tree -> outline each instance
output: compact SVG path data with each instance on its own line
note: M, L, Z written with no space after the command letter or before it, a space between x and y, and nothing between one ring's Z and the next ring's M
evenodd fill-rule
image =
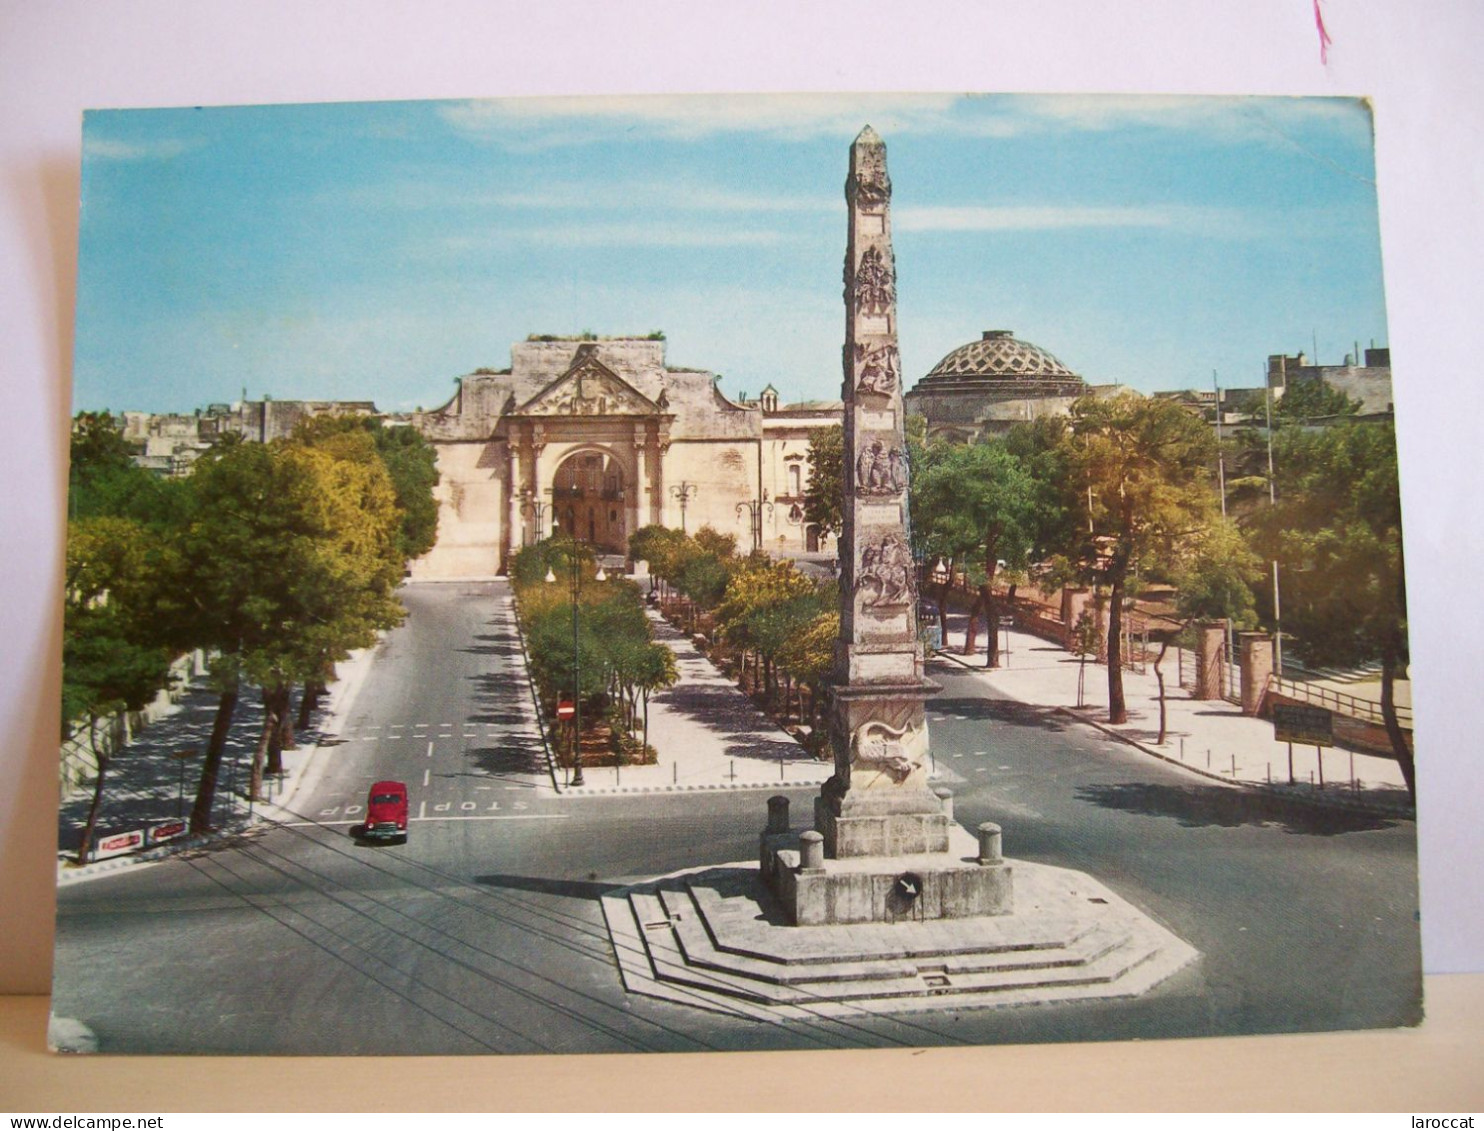
M1274 401L1273 414L1278 422L1299 422L1320 417L1353 416L1359 411L1360 403L1318 377L1310 380L1297 380L1287 383L1280 396Z
M794 633L784 644L778 655L778 662L788 670L796 681L810 689L810 722L813 731L810 747L818 755L824 747L814 737L823 733L818 721L826 698L825 689L834 671L835 648L839 633L839 610L835 608L820 613Z
M165 479L132 463L133 450L124 438L118 420L105 412L79 412L73 422L70 446L68 513L74 519L105 516L131 518L153 529L168 525L182 506L187 492L183 481Z
M673 584L677 575L684 548L689 540L681 531L655 524L640 527L629 539L629 560L633 562L642 560L647 562L652 576L667 584Z
M1395 439L1392 423L1350 421L1315 432L1283 430L1275 443L1278 502L1258 514L1255 541L1264 554L1278 559L1284 583L1282 598L1285 635L1292 634L1294 650L1306 661L1324 666L1350 666L1379 659L1382 670L1381 706L1384 724L1409 791L1415 796L1415 760L1397 716L1394 685L1409 661L1405 580Z
M1173 556L1174 545L1200 532L1214 513L1216 501L1209 476L1216 445L1213 433L1200 417L1177 403L1124 392L1110 398L1084 397L1074 403L1067 443L1068 464L1079 486L1085 485L1084 524L1091 533L1091 549L1080 547L1086 567L1109 587L1108 670L1110 723L1127 721L1121 662L1122 618L1129 580L1135 569Z
M680 679L674 652L667 645L657 642L651 642L636 656L632 675L633 685L638 688L642 701L644 742L648 745L649 701L653 693L673 686Z
M271 723L281 722L285 685L323 674L325 667L374 642L377 632L400 622L402 611L392 592L402 574L397 545L400 517L386 470L375 457L365 458L370 436L348 439L341 455L291 442L266 445L229 439L200 460L190 481L194 504L161 564L154 610L169 642L182 651L198 647L213 651L212 677L220 698L190 824L196 833L209 826L226 735L244 677L269 694ZM256 794L272 734L267 729L255 760L252 789Z
M1176 549L1176 556L1169 569L1170 579L1177 588L1176 613L1182 631L1194 622L1224 618L1235 628L1248 627L1256 622L1253 586L1262 578L1262 564L1234 523L1224 519L1216 519ZM1161 666L1174 633L1166 633L1160 643L1160 649L1153 666L1157 681L1160 720L1157 744L1164 743L1167 729L1167 707L1164 677Z
M297 425L292 436L293 442L334 452L345 458L365 459L366 448L344 443L336 438L364 434L371 438L374 453L386 470L401 518L398 534L398 550L403 561L419 557L431 550L436 541L438 522L438 504L432 492L439 479L436 464L436 449L414 428L403 426L387 427L381 418L367 415L328 414L306 418Z
M77 864L85 863L91 851L114 752L110 745L100 742L99 726L103 717L142 709L166 682L170 655L149 637L142 586L148 574L150 534L134 519L93 516L68 523L64 614L62 724L65 738L76 720L85 719L89 748L96 766L93 795L76 856Z
M843 528L844 475L843 470L843 429L839 424L810 430L807 459L809 477L804 497L805 521L818 527L819 533L837 537Z
M1001 441L990 439L967 445L952 445L935 455L921 477L913 497L915 526L929 528L932 544L948 548L953 555L981 553L984 573L974 605L970 609L964 648L966 656L973 653L978 615L982 612L987 621L987 667L998 665L997 607L993 588L997 569L1002 559L1016 569L1024 569L1033 539L1038 490L1035 481Z
M788 641L833 604L836 597L823 591L814 581L798 571L791 562L777 562L760 555L748 559L731 573L722 599L717 608L718 633L730 644L744 650L752 650L758 657L759 681L770 695L774 689L774 670L778 657Z

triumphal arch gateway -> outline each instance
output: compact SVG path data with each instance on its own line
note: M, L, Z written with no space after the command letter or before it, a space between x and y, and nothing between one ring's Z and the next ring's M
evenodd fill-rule
M631 533L647 524L661 524L694 532L704 525L737 537L739 549L759 548L782 554L835 549L803 517L809 431L842 420L840 401L782 405L771 385L754 398L727 399L710 371L668 367L663 338L539 338L514 344L508 371L479 370L461 379L455 396L439 409L413 414L411 423L434 444L438 453L440 520L437 546L411 567L414 580L486 577L501 571L519 548L556 532L573 534L602 552L625 553Z

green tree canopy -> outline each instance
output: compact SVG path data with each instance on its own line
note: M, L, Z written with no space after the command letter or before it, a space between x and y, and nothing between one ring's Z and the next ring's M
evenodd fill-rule
M1134 569L1173 560L1177 544L1198 535L1214 517L1217 503L1210 470L1215 454L1215 434L1197 414L1174 402L1125 392L1111 397L1084 396L1074 403L1066 447L1069 468L1080 490L1084 488L1081 528L1090 530L1091 542L1082 548L1085 569L1110 588L1108 681L1110 722L1123 723L1127 718L1119 653L1123 610L1129 579Z
M365 435L371 439L371 451L383 465L393 489L400 516L397 547L403 561L417 558L431 550L437 538L438 506L432 492L439 479L436 464L436 450L416 429L404 426L387 427L379 417L345 414L328 414L304 419L294 430L292 441L306 446L322 448L341 458L360 460L367 458L367 449L353 437Z
M1415 791L1413 756L1395 711L1394 686L1409 661L1404 563L1395 436L1391 422L1350 422L1315 431L1283 430L1275 443L1278 503L1255 514L1255 541L1264 554L1279 561L1282 597L1282 627L1295 652L1310 663L1328 666L1353 666L1379 660L1382 668L1382 712L1393 749L1410 790Z
M1039 486L1024 465L999 439L989 439L965 445L946 445L932 452L914 486L913 503L914 530L924 531L923 543L935 554L955 558L975 557L983 565L983 580L966 630L965 653L972 653L978 616L983 613L988 621L988 665L997 665L996 603L992 586L1001 560L1015 570L1025 570L1037 531L1037 508L1042 498Z
M810 430L807 458L809 473L804 499L805 522L815 524L822 533L838 536L843 527L843 507L844 486L843 463L843 428L838 424Z
M1293 423L1321 417L1352 416L1358 412L1360 403L1321 379L1289 381L1273 405L1274 423Z

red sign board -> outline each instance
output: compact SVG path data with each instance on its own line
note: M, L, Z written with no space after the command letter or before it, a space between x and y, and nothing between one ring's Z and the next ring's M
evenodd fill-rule
M557 708L556 717L561 720L570 719L575 717L575 704L570 701L559 701Z
M99 840L93 854L93 859L101 859L118 855L144 847L145 833L141 830L105 836Z
M148 839L151 844L162 843L183 836L187 830L187 823L178 819L157 825L148 830Z

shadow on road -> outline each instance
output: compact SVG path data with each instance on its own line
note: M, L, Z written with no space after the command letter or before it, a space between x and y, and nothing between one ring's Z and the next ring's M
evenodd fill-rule
M606 895L619 890L626 885L597 881L564 880L496 873L474 877L475 882L487 886L596 901Z
M469 747L466 751L466 758L471 765L482 774L492 777L524 782L534 775L540 775L546 772L545 752L538 740L528 740L513 736L500 746Z
M1039 706L1003 699L951 698L939 696L928 701L928 709L931 714L970 721L993 722L1060 733L1068 731L1070 720L1056 708Z
M473 639L477 643L458 651L468 654L509 657L514 657L521 654L519 646L508 632L497 634L487 634L475 635Z
M1076 798L1106 808L1149 816L1174 818L1184 827L1208 827L1275 826L1295 835L1330 836L1391 828L1398 823L1397 819L1351 809L1318 806L1303 800L1212 785L1170 785L1143 783L1122 783L1079 786Z

